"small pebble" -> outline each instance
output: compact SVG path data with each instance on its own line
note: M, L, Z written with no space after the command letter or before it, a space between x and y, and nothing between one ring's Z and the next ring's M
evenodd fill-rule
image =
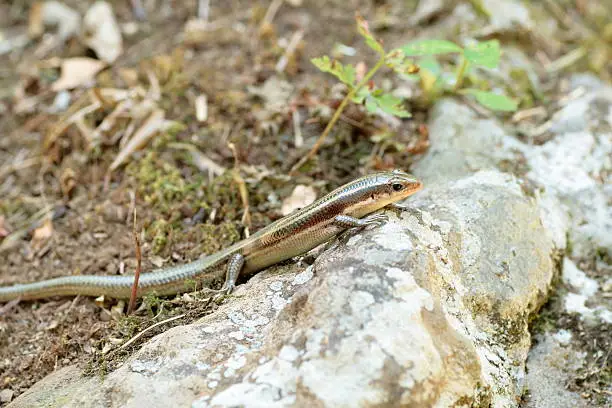
M111 320L111 312L105 309L102 309L100 312L100 320L104 322L107 322Z
M71 101L71 95L69 91L64 90L59 92L58 92L53 102L53 108L54 112L62 112L66 110L69 106Z
M0 391L0 402L5 403L7 403L11 401L14 395L14 391L10 389L2 389L4 390Z

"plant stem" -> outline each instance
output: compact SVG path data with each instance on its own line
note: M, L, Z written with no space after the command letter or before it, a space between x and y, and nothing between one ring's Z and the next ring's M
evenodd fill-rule
M375 66L369 71L366 74L360 82L353 88L350 91L345 97L334 113L334 114L324 130L306 156L302 157L291 169L289 173L290 176L294 176L301 167L316 154L333 127L340 117L344 109L348 103L357 93L362 88L367 84L377 71L379 69L385 64L385 55L383 54Z
M464 75L469 63L467 59L463 56L462 55L462 60L458 70L457 72L456 81L453 90L455 92L457 92L460 88L462 84L464 77Z
M131 294L127 311L126 315L130 315L134 309L137 296L139 282L139 278L141 271L141 260L142 258L140 242L136 228L136 210L134 207L133 226L133 237L135 242L136 252L137 266L135 271Z

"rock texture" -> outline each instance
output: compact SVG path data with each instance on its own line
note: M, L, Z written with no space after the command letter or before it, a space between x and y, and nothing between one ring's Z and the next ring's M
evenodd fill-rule
M528 397L525 407L571 407L590 406L580 394L567 389L574 379L588 377L588 365L606 366L605 360L612 330L612 286L610 258L612 254L612 195L610 176L612 169L612 88L591 75L575 75L568 79L564 98L559 108L539 130L539 135L546 135L546 142L539 144L522 143L514 137L495 120L479 117L468 108L452 100L441 101L432 111L430 133L432 148L426 157L416 165L415 172L423 177L428 184L455 179L477 170L498 168L519 175L522 187L536 198L546 232L560 255L567 254L562 263L562 290L557 299L549 307L553 327L537 336L527 364L528 375L525 388ZM612 403L612 384L604 384L596 398L603 407ZM576 316L582 327L561 325L558 320L572 320ZM558 343L559 332L569 336L568 344ZM590 278L578 265L591 266ZM587 350L585 342L598 345Z
M554 244L543 227L535 199L525 196L514 177L490 170L454 181L433 185L413 202L414 210L397 213L389 211L390 221L384 226L353 236L319 257L314 265L301 272L259 274L236 292L236 297L199 323L171 329L149 342L123 365L100 382L98 378L80 379L61 391L54 387L39 387L21 396L12 406L42 405L75 407L80 406L152 407L173 406L355 406L364 405L449 406L463 404L481 406L514 406L521 394L524 362L530 345L527 319L543 300L554 273Z
M612 255L612 195L610 175L612 171L612 88L591 75L575 75L568 80L567 99L546 125L546 130L550 135L549 140L540 146L521 148L531 168L526 176L550 197L542 208L549 211L553 202L556 210L547 212L559 221L558 235L565 233L569 242L566 257L563 262L562 289L549 308L554 319L546 330L536 336L536 343L529 355L527 385L529 396L526 407L530 408L561 407L612 406L612 384L604 382L593 387L595 392L576 393L567 389L579 378L594 381L592 373L610 369L608 359L612 335L612 266L609 262ZM594 405L588 404L583 396L595 401Z

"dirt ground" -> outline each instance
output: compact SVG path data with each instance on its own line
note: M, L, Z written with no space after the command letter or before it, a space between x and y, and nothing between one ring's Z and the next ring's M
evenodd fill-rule
M400 167L408 169L426 140L427 109L412 106L413 119L402 121L393 144L382 145L375 136L387 132L387 124L366 114L364 109L352 106L345 114L316 160L295 177L286 176L292 165L308 151L342 97L332 78L318 71L308 59L328 53L339 43L356 48L356 56L344 58L355 63L372 57L355 31L355 9L372 21L375 32L385 43L398 45L411 39L423 28L401 24L401 8L414 9L418 2L338 1L287 2L270 18L270 2L210 1L209 19L216 28L193 34L185 29L196 13L197 1L147 1L147 21L136 22L129 1L110 1L124 34L123 54L96 77L96 88L118 90L140 89L154 100L155 106L172 123L110 173L111 166L125 146L122 136L127 126L141 126L145 120L129 109L92 143L84 129L96 129L117 107L113 102L58 130L58 126L92 102L92 91L83 86L68 92L70 104L62 111L50 85L60 76L57 59L95 55L76 38L54 48L44 48L44 37L32 40L27 45L0 55L0 282L3 286L74 274L132 274L136 267L133 214L136 210L136 229L142 241L143 270L187 262L243 238L245 231L245 208L238 183L229 171L218 177L217 168L239 169L248 193L251 232L281 217L280 204L298 183L313 186L319 196L334 187L372 169ZM151 324L185 314L149 332L140 342L176 324L184 324L215 309L208 297L191 294L171 299L145 298L134 315L125 317L125 302L79 296L12 303L0 307L0 389L12 389L15 397L56 368L78 363L91 373L102 374L130 351L116 352L117 346ZM26 32L33 1L0 2L0 25L5 35ZM303 38L280 75L275 67L285 53L283 46L303 29ZM197 121L194 105L203 94L207 100L207 121ZM64 1L83 15L92 2ZM264 86L269 82L273 89L291 88L289 101ZM546 89L555 89L555 78L547 79ZM296 139L296 127L304 140L303 146ZM145 103L140 95L135 103ZM184 146L195 146L195 153Z
M293 180L283 175L306 150L294 148L292 112L268 112L258 97L246 89L263 85L268 78L276 77L275 65L284 52L273 44L281 37L287 38L304 26L311 26L304 44L290 60L283 77L295 89L292 109L300 111L303 138L318 136L325 123L309 114L317 102L333 107L337 100L329 94L328 78L308 63L309 58L327 53L336 42L359 45L352 14L341 2L285 8L275 16L272 27L260 27L268 5L234 1L211 2L210 19L219 22L219 28L187 43L184 37L185 23L195 14L196 2L174 2L173 9L149 13L147 22L139 23L139 32L124 39L124 53L111 67L99 75L99 81L109 88L148 87L146 72L154 72L162 88L159 104L167 119L182 123L156 139L108 177L107 170L121 148L107 139L92 153L75 126L70 126L46 149L44 145L55 124L66 115L53 112L54 95L48 89L59 73L41 67L46 59L90 54L75 40L41 58L36 55L37 41L18 52L0 56L3 113L0 122L0 230L10 234L0 248L0 282L4 285L30 282L72 274L110 275L134 272L136 265L132 212L136 209L138 230L142 237L143 270L185 262L215 251L243 237L243 209L237 187L230 176L211 180L194 164L189 152L167 147L171 143L189 142L220 166L232 168L236 159L227 142L233 142L249 193L252 232L281 216L279 207L269 204L270 193L277 201L289 195L296 183L314 185L319 195L369 168L405 163L410 153L392 152L383 156L384 162L371 160L370 124L360 110L349 111L337 131L338 144L322 152L318 166ZM128 318L121 312L125 302L76 297L26 302L5 306L0 320L0 388L10 388L17 395L50 372L67 364L80 363L98 372L106 368L107 350L157 321L188 312L197 303L199 311L163 326L159 330L186 322L213 309L192 298L174 300L147 299L136 314ZM31 1L0 5L1 26L24 31ZM15 101L11 92L18 87L35 100L32 110L15 114ZM208 98L208 122L199 124L194 116L194 98L204 93ZM128 0L112 2L119 23L134 22ZM407 123L402 142L410 143L418 121ZM86 89L71 91L73 104L88 96ZM111 109L87 119L95 128ZM84 13L88 5L74 1L65 3ZM137 79L129 85L122 79L126 71ZM372 163L359 164L355 157ZM360 10L370 12L370 4Z

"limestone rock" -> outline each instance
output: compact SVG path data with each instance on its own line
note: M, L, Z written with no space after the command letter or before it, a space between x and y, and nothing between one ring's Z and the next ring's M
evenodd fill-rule
M383 226L356 234L320 256L314 265L299 273L295 267L280 275L269 270L254 277L217 311L195 324L173 328L149 341L118 369L101 381L97 378L75 378L66 389L55 386L53 379L19 397L12 407L24 407L34 403L65 407L260 406L350 406L365 405L446 406L466 404L513 407L521 393L525 359L530 345L527 320L544 299L554 273L554 245L543 228L535 199L525 196L514 177L489 170L462 179L434 185L413 200L414 210L400 212L388 211L390 221Z
M453 99L443 99L432 108L429 126L429 137L431 146L426 155L413 166L413 172L423 179L427 187L441 180L460 178L480 170L497 169L503 161L516 161L516 153L506 146L511 143L515 143L497 120L478 118L477 114L467 106L459 103Z
M527 378L529 386L529 399L524 408L546 408L550 407L565 408L585 408L589 405L577 394L566 389L566 384L571 379L572 371L584 365L584 354L571 347L564 338L569 335L567 331L554 334L549 334L537 337L537 345L530 351Z

